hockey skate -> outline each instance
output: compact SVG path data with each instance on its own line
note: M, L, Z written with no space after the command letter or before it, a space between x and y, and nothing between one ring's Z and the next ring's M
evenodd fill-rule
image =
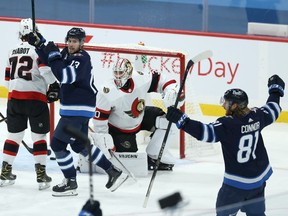
M160 162L159 167L158 165L158 170L163 171L173 171L174 164L167 164ZM157 160L156 159L152 159L152 158L148 156L148 170L150 170L150 171L155 169Z
M42 165L38 163L39 164L35 164L35 169L37 177L37 181L39 184L38 190L39 188L39 190L43 190L48 188L50 187L50 183L52 180L52 178L47 175L46 172L45 165Z
M4 161L3 160L2 166L2 170L0 178L0 187L2 187L12 185L15 183L16 175L12 174L12 167L11 165Z
M62 183L57 185L52 188L53 194L51 195L57 197L72 196L77 196L78 194L76 190L78 187L77 183L76 178L65 178L62 182Z
M113 192L119 188L128 178L128 175L124 173L120 170L114 166L113 165L105 172L107 173L109 178L107 184L105 185L108 190L109 188L111 192Z

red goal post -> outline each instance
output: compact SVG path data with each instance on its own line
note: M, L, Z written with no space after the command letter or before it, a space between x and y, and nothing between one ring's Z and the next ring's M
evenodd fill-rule
M101 72L102 76L96 72L107 70L112 76L112 66L119 56L121 57L124 55L125 57L130 56L142 55L147 56L147 62L145 65L147 71L156 70L161 73L163 72L167 73L171 73L170 75L176 76L176 80L180 83L182 79L185 70L186 62L186 55L182 52L152 47L143 46L139 45L122 45L103 45L85 44L84 49L90 54L94 71L97 81L97 77L102 79L105 78ZM180 158L185 158L185 133L181 130L179 134L179 148ZM50 140L52 139L53 133L55 126L55 106L53 102L50 106L50 117L51 125ZM58 43L59 48L64 48L66 44ZM181 106L181 110L185 113L185 106ZM156 101L154 105L158 106L158 102ZM185 85L183 90L185 91ZM163 105L159 105L160 107Z

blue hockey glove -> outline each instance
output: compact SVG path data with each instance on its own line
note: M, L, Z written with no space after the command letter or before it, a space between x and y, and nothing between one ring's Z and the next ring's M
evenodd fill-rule
M102 210L100 208L100 204L99 202L94 200L92 204L91 204L90 200L88 200L83 207L80 213L79 212L79 216L102 216Z
M172 106L170 106L169 108L168 106L166 117L168 121L171 121L176 124L177 128L179 129L183 127L186 122L189 118L188 117L185 113L182 112L178 109Z
M279 93L280 97L283 97L284 95L285 83L278 75L275 75L271 76L268 80L268 84L269 94L274 93Z
M54 83L50 84L46 95L47 99L47 102L50 103L51 103L58 100L59 98L60 87L59 83L55 81Z
M59 48L54 44L55 43L51 41L49 42L48 43L45 48L45 53L49 54L48 55L48 62L50 63L55 60L57 59L61 59L61 54Z
M44 43L45 45L46 39L38 32L30 32L28 36L28 43L33 46L37 49L39 50L44 48L45 47Z

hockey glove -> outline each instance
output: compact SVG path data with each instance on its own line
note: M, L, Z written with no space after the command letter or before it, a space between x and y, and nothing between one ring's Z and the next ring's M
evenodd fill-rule
M178 85L176 85L171 88L168 89L165 93L163 99L164 106L167 108L174 105L177 98L179 89ZM184 103L185 101L185 97L183 89L179 98L178 105L177 107L181 107Z
M89 199L83 207L80 213L79 212L79 216L102 216L102 210L100 208L100 203L97 201L93 200L92 204Z
M58 46L55 45L54 42L50 41L50 43L49 41L45 48L45 53L49 54L48 55L48 60L49 64L53 61L59 59L61 59L61 54L59 49Z
M182 112L178 109L172 106L170 106L169 108L168 106L166 117L168 121L171 121L176 124L177 128L179 129L183 127L188 119L189 119L187 115L186 114Z
M33 46L37 49L39 50L44 48L45 47L44 42L45 44L46 40L39 32L32 33L34 32L30 32L28 36L28 43Z
M50 84L46 95L47 99L47 102L50 103L51 103L58 100L59 98L60 87L59 83L55 81L53 84Z
M280 97L283 97L284 95L285 83L278 75L275 75L271 76L268 80L268 84L269 94L274 93L279 93Z

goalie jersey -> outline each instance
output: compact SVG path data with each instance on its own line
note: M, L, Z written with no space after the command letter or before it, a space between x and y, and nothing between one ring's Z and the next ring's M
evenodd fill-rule
M244 117L240 118L228 116L218 118L216 122L208 124L204 124L200 122L189 119L182 128L186 132L197 138L199 140L212 143L220 141L221 143L225 165L224 184L226 184L237 188L249 190L260 187L272 174L272 169L270 165L268 157L261 133L262 129L271 124L279 117L281 109L278 102L275 102L270 96L267 103L260 108L253 108L249 114Z
M143 119L147 96L149 92L165 93L166 90L176 82L174 79L169 79L162 75L155 73L151 74L140 74L133 70L131 81L131 86L127 89L121 88L117 88L115 84L113 78L108 82L102 86L98 92L96 102L96 114L93 119L93 123L95 132L100 133L108 133L108 125L116 128L121 131L125 133L129 133L138 132L141 126L141 123Z

